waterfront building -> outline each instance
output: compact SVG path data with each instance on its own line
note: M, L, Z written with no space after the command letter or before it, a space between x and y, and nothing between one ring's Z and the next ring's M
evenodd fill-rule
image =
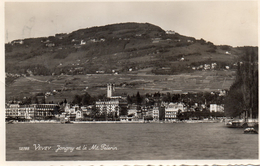
M78 105L72 106L70 104L66 104L64 110L65 113L68 114L75 114L77 110L81 109L80 108Z
M152 110L153 112L153 116L152 114L153 120L157 121L155 120L159 120L159 107L155 106L155 108L154 106Z
M224 105L223 104L221 105L214 104L210 104L210 112L224 112Z
M181 103L170 103L166 105L165 108L165 120L168 121L175 121L177 119L177 115L178 111L183 112L183 104Z
M92 108L94 106L90 105L86 107L85 106L81 106L80 110L82 111L83 116L89 116L91 114Z
M56 113L57 114L58 114L59 108L58 104L30 104L35 107L34 115L34 119L37 120L41 120L50 119L54 117Z
M77 105L71 106L70 104L66 104L64 110L65 116L71 121L73 121L80 119L83 117L82 111L79 109L81 108ZM78 116L77 117L77 113L78 113ZM78 117L79 118L78 119L76 118ZM79 111L81 112L79 112L77 111Z
M76 117L75 118L76 121L79 121L83 119L83 112L81 110L77 110L75 113Z
M35 107L32 105L28 105L12 104L7 104L5 110L6 114L6 118L15 118L20 120L24 119L25 120L29 120L33 118L34 117Z
M128 106L128 116L131 115L137 116L137 105L136 104L132 104Z
M149 114L149 110L151 109L147 106L143 106L142 105L141 110L143 116L148 116Z
M138 119L142 119L143 117L143 113L140 106L137 106L137 117Z
M115 84L109 83L107 85L107 100L104 100L96 101L95 106L96 104L96 108L98 108L101 114L105 112L108 114L111 113L115 114L119 116L121 107L125 107L127 106L127 102L120 96L113 96L113 93L111 92L115 91Z
M147 116L153 118L153 108L152 107L148 107Z
M101 101L96 101L96 108L98 108L101 114L105 112L105 110L107 114L112 113L117 113L118 116L119 114L119 108L120 110L119 104L119 100L117 99L113 99L115 100Z
M120 121L123 122L137 121L139 120L137 118L132 116L133 117L129 117L126 115L121 115L120 117Z
M6 110L6 118L15 118L19 120L43 120L52 118L55 114L58 114L59 108L60 107L56 104L31 104L27 105L13 104L7 104L6 107L5 112Z

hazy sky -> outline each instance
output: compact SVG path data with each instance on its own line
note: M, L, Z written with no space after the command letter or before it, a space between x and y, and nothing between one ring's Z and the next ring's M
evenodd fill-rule
M243 46L245 45L258 46L258 5L257 1L179 1L168 1L162 2L156 1L144 2L120 2L109 2L47 2L5 2L5 41L9 42L15 39L20 39L32 37L44 37L53 35L57 33L68 33L79 29L116 23L129 22L138 22L142 23L147 22L158 26L165 30L173 30L183 35L195 37L197 39L203 38L207 41L210 41L217 45L224 44L235 46Z

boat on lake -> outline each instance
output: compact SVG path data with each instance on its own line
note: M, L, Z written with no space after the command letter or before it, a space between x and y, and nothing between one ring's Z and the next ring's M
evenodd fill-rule
M245 125L245 121L242 119L238 119L236 120L229 120L226 122L226 126L229 128L243 128Z
M11 120L6 123L8 124L15 124L13 120Z
M244 131L244 134L258 134L258 132L255 128L251 127L247 127Z

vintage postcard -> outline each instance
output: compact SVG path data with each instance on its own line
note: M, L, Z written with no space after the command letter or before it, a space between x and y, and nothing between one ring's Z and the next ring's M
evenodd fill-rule
M75 1L2 1L1 6L3 10L2 65L2 122L3 136L2 165L85 165L210 165L259 164L258 101L258 1L220 1Z

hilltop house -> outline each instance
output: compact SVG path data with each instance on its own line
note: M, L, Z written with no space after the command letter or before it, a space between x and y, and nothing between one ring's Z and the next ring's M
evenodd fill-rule
M22 40L15 40L11 42L12 45L19 44L23 44L25 42Z
M166 34L175 34L175 31L170 30L166 30Z

